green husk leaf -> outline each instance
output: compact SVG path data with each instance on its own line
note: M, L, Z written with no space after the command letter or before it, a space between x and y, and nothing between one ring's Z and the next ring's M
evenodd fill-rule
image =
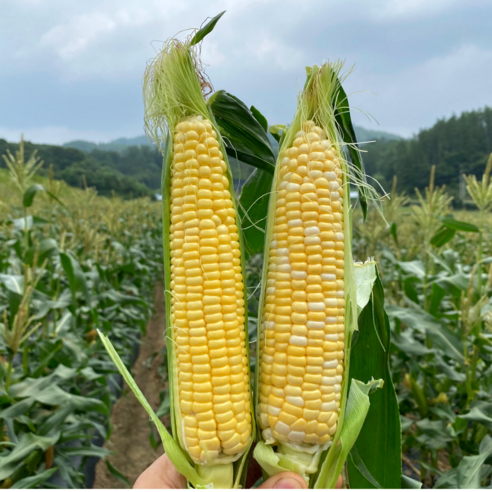
M179 446L168 432L140 390L108 338L103 333L98 330L99 336L105 348L127 384L147 412L150 418L155 425L160 436L166 453L178 471L194 486L205 485Z
M390 362L390 326L384 306L384 289L377 273L376 266L373 262L374 284L368 301L358 318L359 335L352 348L350 377L360 380L381 379L385 381L384 388L370 396L371 405L356 444L357 453L370 474L379 486L375 485L357 466L355 462L348 462L348 477L351 488L400 488L402 473L401 456L401 424L397 396L391 379ZM356 267L355 271L368 269L369 264L362 267Z
M314 488L335 488L336 483L349 453L358 436L363 424L370 406L369 393L383 387L384 383L383 380L373 380L366 384L352 378L344 419L338 441L334 439L337 444L330 448L327 458L322 465L320 473L314 485Z
M279 465L280 458L273 450L271 446L267 445L262 441L259 441L255 447L253 454L253 456L260 465L262 469L269 477L282 472L291 471Z
M373 287L377 277L376 268L376 263L372 261L364 264L356 264L354 268L354 274L356 286L357 305L360 313L363 310L369 301L373 290Z

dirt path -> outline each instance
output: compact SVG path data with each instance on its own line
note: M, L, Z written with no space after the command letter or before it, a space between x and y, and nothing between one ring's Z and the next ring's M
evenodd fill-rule
M141 405L125 384L123 395L116 403L113 409L112 416L113 431L109 441L105 443L104 447L116 453L108 458L112 464L127 477L132 485L145 469L163 453L161 444L155 452L149 442L150 429L148 415ZM164 346L165 313L163 289L162 285L157 285L155 293L155 306L156 310L147 327L147 333L140 347L139 355L133 367L133 375L139 387L153 408L157 409L159 405L159 394L162 389L162 380L158 373L158 369L162 359L160 355L155 357L149 369L146 363L153 354L161 351ZM106 464L102 460L97 464L94 488L100 489L128 488L108 471Z

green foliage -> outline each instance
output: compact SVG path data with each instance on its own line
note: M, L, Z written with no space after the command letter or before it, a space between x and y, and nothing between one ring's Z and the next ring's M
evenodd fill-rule
M88 457L106 457L110 452L94 444L94 437L108 439L110 409L117 395L110 389L118 386L114 367L97 336L97 330L110 335L121 358L127 366L131 365L134 350L151 314L153 299L153 284L161 267L161 233L159 207L146 198L124 202L117 198L98 198L91 188L84 191L64 188L63 207L56 194L36 192L57 189L51 180L45 187L35 183L24 194L12 195L12 202L3 204L4 211L0 219L0 477L3 487L28 488L55 486L50 481L57 476L70 488L85 488L84 463ZM125 476L108 465L112 474L125 482Z
M491 149L489 143L492 139L492 108L486 107L481 110L465 112L458 116L440 120L430 129L422 130L410 140L379 140L375 143L363 145L363 149L368 151L364 156L364 161L368 174L380 180L385 189L390 189L393 176L397 176L402 191L413 194L415 188L422 190L426 185L431 166L436 165L436 186L446 185L454 195L458 195L458 190L461 174L474 175L480 178Z
M451 211L449 195L441 188L435 187L432 175L431 181L425 192L420 194L418 205L406 208L404 197L394 192L384 206L388 225L377 214L369 214L368 222L362 223L360 213L355 215L354 253L361 261L368 254L374 255L380 264L391 330L391 367L399 402L403 431L404 473L422 481L425 487L448 488L490 487L491 459L489 450L492 416L490 397L492 390L492 268L492 219L481 199L489 192L478 180L473 189L485 191L469 197L477 203L478 212ZM486 162L477 173L482 176ZM397 231L397 240L390 230Z

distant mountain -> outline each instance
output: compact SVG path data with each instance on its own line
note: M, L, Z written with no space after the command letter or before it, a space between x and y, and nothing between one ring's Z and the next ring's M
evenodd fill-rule
M401 140L404 138L400 136L392 133L377 130L369 129L354 125L354 129L358 142L364 142L376 140L378 141L383 140Z
M145 135L141 135L133 138L121 138L105 143L97 143L81 140L70 141L62 145L65 147L75 148L85 152L89 152L95 149L101 150L121 152L130 146L139 146L144 145L151 146L153 145ZM358 140L362 142L376 140L400 140L403 138L398 135L382 131L366 129L358 126L353 126ZM271 142L276 150L277 145L276 141L269 135Z
M110 151L122 151L131 146L138 146L145 145L152 146L152 144L144 134L133 138L125 138L125 137L114 140L107 143L97 143L81 140L73 140L62 145L65 147L75 148L85 152L89 152L95 149Z

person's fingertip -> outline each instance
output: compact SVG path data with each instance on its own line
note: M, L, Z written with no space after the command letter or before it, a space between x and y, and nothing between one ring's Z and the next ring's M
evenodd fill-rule
M274 485L274 489L296 489L303 488L301 483L295 479L286 477L281 479Z

